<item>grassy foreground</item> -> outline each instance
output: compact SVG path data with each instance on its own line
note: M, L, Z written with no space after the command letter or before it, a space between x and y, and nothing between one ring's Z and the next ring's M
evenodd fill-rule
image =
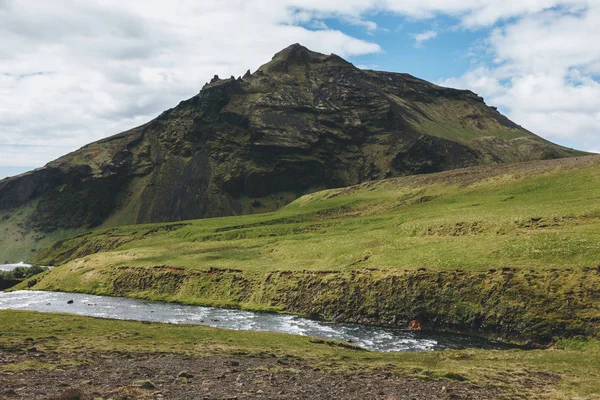
M595 341L588 342L562 341L553 349L545 350L476 351L472 350L414 353L376 353L346 348L335 342L324 342L305 337L270 333L232 331L198 326L188 326L99 319L61 314L44 314L20 311L0 311L0 351L30 354L34 346L34 353L57 353L61 356L53 362L31 360L16 364L0 364L0 373L16 373L29 370L68 369L79 363L91 362L82 358L82 354L130 353L177 354L188 357L232 357L252 358L271 357L302 360L330 374L342 374L357 371L382 371L427 380L445 380L492 388L508 398L528 398L570 399L575 397L591 399L600 398L600 366L597 361L600 356L600 344Z

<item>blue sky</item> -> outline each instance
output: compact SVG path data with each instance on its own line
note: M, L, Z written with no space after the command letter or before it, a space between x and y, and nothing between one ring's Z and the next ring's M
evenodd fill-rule
M239 75L268 61L276 51L297 42L322 53L336 53L360 67L408 73L441 85L473 90L519 124L545 138L566 146L600 153L600 4L595 0L526 0L501 2L489 0L289 0L181 0L175 3L164 0L104 0L39 2L34 0L0 0L0 118L0 179L40 166L85 144L144 123L181 101L194 95L215 74L222 76Z
M382 47L382 52L348 57L355 65L372 69L408 73L429 81L436 81L450 77L459 76L467 71L471 63L470 48L485 39L487 30L470 31L458 28L460 22L453 18L442 16L428 21L420 21L399 17L392 14L384 13L373 16L372 21L376 23L378 28L374 30L365 29L361 26L354 26L346 22L333 19L329 19L324 21L329 27L340 30L352 36L377 43ZM417 47L414 35L428 31L436 32L437 36L424 42Z

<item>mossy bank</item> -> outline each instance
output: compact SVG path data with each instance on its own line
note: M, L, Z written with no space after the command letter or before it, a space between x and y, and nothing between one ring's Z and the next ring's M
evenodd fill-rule
M483 272L453 271L405 271L359 270L331 272L285 271L262 273L237 270L188 271L169 267L136 268L122 267L102 272L79 264L59 269L36 285L34 289L69 291L170 301L193 304L296 313L320 319L396 326L406 328L411 320L417 320L424 329L446 330L472 334L521 343L543 345L560 338L580 336L585 337L600 337L600 269L538 270L521 271L508 268Z

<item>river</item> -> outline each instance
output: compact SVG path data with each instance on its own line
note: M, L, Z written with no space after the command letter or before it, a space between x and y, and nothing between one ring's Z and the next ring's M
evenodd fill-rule
M183 324L195 324L237 330L266 331L309 336L319 338L345 341L369 350L383 352L407 352L469 348L500 349L506 346L468 336L431 332L422 332L375 326L344 323L331 323L313 320L291 315L281 314L252 312L234 309L224 309L126 298L55 292L33 291L16 291L14 292L0 292L0 309L29 310L42 312L65 313L104 318Z
M21 263L11 264L0 264L0 271L9 271L13 270L18 267L31 267L31 265L20 262Z

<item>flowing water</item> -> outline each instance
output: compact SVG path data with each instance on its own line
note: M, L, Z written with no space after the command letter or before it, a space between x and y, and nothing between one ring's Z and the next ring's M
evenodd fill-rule
M0 271L9 271L13 270L18 267L31 267L31 265L20 262L21 263L11 264L1 264L0 267Z
M385 327L343 323L331 323L312 320L292 315L252 312L233 309L223 309L125 298L56 292L30 291L17 291L13 292L0 292L0 309L29 310L44 312L58 312L105 318L183 324L195 324L236 330L265 331L303 335L320 338L345 341L369 350L385 352L408 352L432 350L474 348L497 349L507 347L495 343L467 336L427 332L417 332Z
M28 268L32 267L32 265L21 262L17 263L11 264L0 264L0 272L12 271L13 270L19 267ZM44 268L48 268L51 269L55 267L50 266L44 266Z

